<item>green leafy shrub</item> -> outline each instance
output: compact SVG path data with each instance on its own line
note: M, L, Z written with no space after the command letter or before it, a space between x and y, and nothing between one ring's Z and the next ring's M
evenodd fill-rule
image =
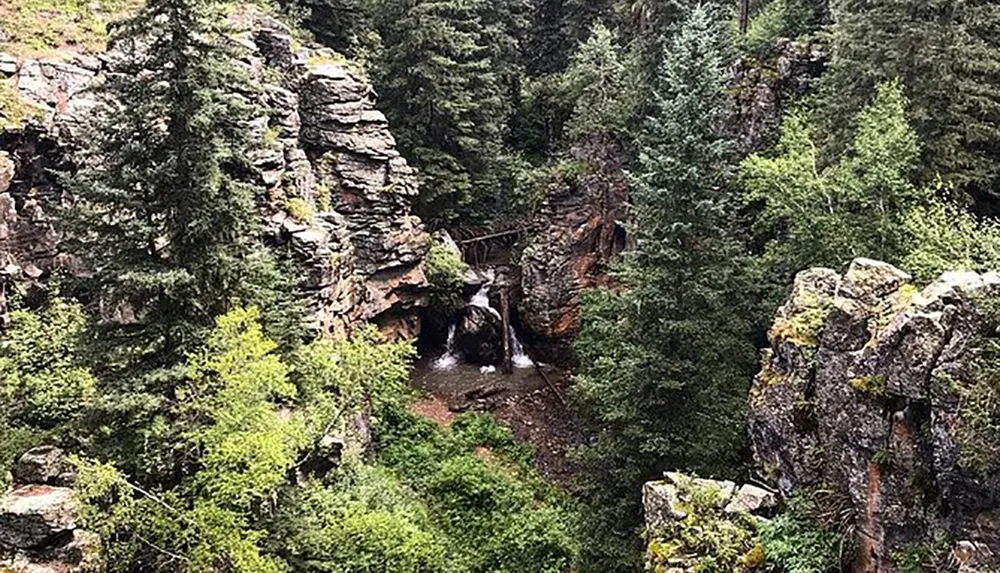
M96 397L96 380L82 364L79 354L80 338L88 323L79 304L56 298L40 311L17 310L10 314L11 323L0 344L0 407L9 423L44 429L51 429L73 423L83 414Z
M285 209L291 216L295 220L299 222L304 222L313 218L315 214L313 207L306 201L299 197L295 197L288 199L285 203Z
M814 502L808 494L803 493L793 500L782 514L774 519L760 525L761 541L766 557L767 563L783 573L825 573L839 570L844 542L843 536L839 533L824 528L816 517L816 509Z
M744 49L753 53L760 54L766 52L775 47L777 40L786 33L786 20L788 13L786 0L770 0L750 20L746 33L742 39Z
M389 471L378 467L358 465L340 475L337 481L326 487L311 484L293 493L275 519L276 537L282 544L275 549L289 551L289 561L299 564L295 570L304 573L380 573L385 572L414 573L432 573L454 571L446 539L431 521L430 511L420 498Z
M430 285L431 311L443 317L450 316L459 310L464 304L462 296L462 290L464 283L464 273L469 269L461 258L446 247L439 239L435 239L430 248L425 259L425 272Z
M567 570L574 562L579 550L576 527L578 517L567 497L544 483L530 464L531 451L516 442L511 433L490 417L478 415L464 415L456 419L449 428L443 428L397 408L381 412L376 441L380 448L379 461L420 494L432 511L431 519L450 541L454 562L464 564L460 572L555 573Z
M983 272L1000 269L1000 224L992 220L980 219L957 204L944 201L937 201L928 205L915 208L909 212L903 222L905 228L911 236L912 247L902 261L902 266L920 282L925 284L937 279L943 272L953 270L973 270Z

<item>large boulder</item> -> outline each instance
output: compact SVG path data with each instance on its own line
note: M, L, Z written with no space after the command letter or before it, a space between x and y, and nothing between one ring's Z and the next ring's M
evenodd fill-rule
M624 220L627 187L623 166L623 153L611 142L601 137L582 141L572 149L569 160L558 168L541 209L529 229L521 261L521 298L518 308L520 318L534 347L546 354L546 361L571 362L569 348L580 327L581 294L584 290L609 283L608 265L624 246Z
M502 322L500 316L491 309L476 305L469 305L463 311L457 325L455 339L455 347L468 362L484 365L492 365L499 364L503 359L503 343Z
M79 509L74 491L68 487L61 487L74 481L75 475L62 450L51 446L41 446L28 451L18 461L14 469L16 486L0 498L0 571L14 573L97 573L104 570L99 537L79 528Z
M999 437L994 422L1000 414L995 383L983 379L981 354L996 342L1000 274L948 273L922 290L912 284L909 275L885 263L858 258L843 276L829 269L813 269L799 274L789 302L781 309L769 334L770 344L751 392L749 426L756 463L784 496L814 488L831 489L850 515L860 543L856 571L898 572L894 556L911 547L931 546L940 537L954 540L954 558L966 555L969 563L983 555L1000 555L1000 456L994 448Z
M13 470L14 482L20 484L40 484L64 487L72 486L76 478L75 468L70 464L63 450L54 446L47 445L33 448L22 455L15 464Z
M699 478L675 472L667 472L663 480L648 482L643 486L643 503L645 518L645 537L647 541L646 571L674 573L695 573L703 571L755 571L765 563L757 526L764 519L758 514L772 511L778 504L774 494L751 485L744 485L738 488L734 482Z

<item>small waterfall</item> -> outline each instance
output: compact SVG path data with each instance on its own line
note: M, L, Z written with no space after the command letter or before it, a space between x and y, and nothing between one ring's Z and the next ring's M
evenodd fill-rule
M445 353L438 358L432 363L432 367L437 370L451 370L457 365L459 358L454 349L454 341L457 327L457 323L453 322L449 325Z
M511 364L516 368L530 368L534 366L534 362L526 352L517 337L515 329L511 326L509 329L512 349Z
M491 269L484 274L485 281L480 288L469 301L468 305L478 307L486 310L497 318L501 320L501 315L496 309L492 307L489 298L490 287L494 284L495 278L494 270Z
M482 274L484 281L480 288L468 301L468 305L484 309L503 323L509 322L504 320L500 312L491 305L489 294L496 281L496 275L494 269L489 269ZM436 370L453 370L461 359L454 347L457 325L457 321L449 325L445 352L432 363L432 368ZM510 344L511 365L516 368L530 368L534 366L534 362L527 354L512 325L507 325ZM495 366L485 366L481 368L481 373L487 374L497 371Z

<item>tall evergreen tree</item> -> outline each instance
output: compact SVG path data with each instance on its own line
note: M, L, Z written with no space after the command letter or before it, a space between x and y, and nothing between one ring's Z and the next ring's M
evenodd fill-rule
M417 213L433 224L440 224L456 217L457 212L474 200L495 191L497 179L492 162L501 152L502 128L509 113L496 57L497 29L488 30L481 15L491 5L484 0L409 0L388 8L380 17L380 27L386 51L376 70L376 82L402 153L422 172L422 194Z
M574 112L567 127L571 138L577 139L592 134L610 135L625 138L632 124L634 110L632 92L627 74L628 70L627 63L614 33L598 21L585 43L581 45L565 75L570 92L575 98Z
M155 0L119 29L113 39L119 56L100 90L101 114L81 171L71 182L78 203L67 212L69 244L94 273L80 288L99 315L90 351L105 396L93 421L101 427L94 444L105 455L128 461L127 471L138 479L171 481L184 463L182 428L170 423L169 407L184 376L178 365L198 346L219 317L241 303L280 313L276 305L281 277L268 251L258 243L254 188L240 179L249 172L248 152L254 148L254 90L222 23L223 2L214 0Z
M123 56L99 92L105 106L86 165L72 183L80 201L70 214L73 243L94 272L95 293L108 327L121 336L137 335L144 350L179 351L238 301L253 301L260 293L262 273L269 268L269 258L257 247L253 188L237 177L249 164L246 154L252 148L254 108L246 95L254 92L243 68L234 64L237 55L223 36L222 3L215 0L155 0L117 31L113 41Z
M940 175L976 194L996 194L1000 148L1000 47L996 33L1000 26L1000 8L991 2L956 0L932 0L921 2L902 0L833 0L831 4L834 26L831 66L821 85L820 113L823 131L831 135L829 148L835 155L848 146L856 126L842 119L855 116L863 108L877 83L899 79L904 84L910 104L908 114L924 146L923 150L924 180L929 181Z
M707 7L696 7L686 21L659 67L659 87L653 96L654 115L647 119L640 138L639 170L632 182L631 236L634 243L618 273L620 289L597 291L589 295L584 310L584 325L577 346L581 365L575 389L581 413L595 442L582 450L582 458L593 470L587 490L603 512L604 532L627 542L641 514L638 496L642 482L672 468L710 473L739 465L743 444L743 409L755 358L741 301L740 248L730 233L732 201L725 190L733 170L732 141L719 132L728 113L723 70L726 63L719 45L723 33ZM594 570L621 570L622 561L600 561Z

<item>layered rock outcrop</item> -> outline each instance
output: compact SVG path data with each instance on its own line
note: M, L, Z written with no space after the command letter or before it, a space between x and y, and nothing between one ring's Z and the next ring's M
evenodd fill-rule
M828 269L814 269L798 274L790 300L781 308L769 336L771 345L751 391L749 428L757 464L784 496L821 488L835 493L857 533L859 547L854 572L897 572L904 552L945 544L946 561L969 567L1000 564L1000 432L996 422L1000 413L1000 388L995 364L1000 293L1000 273L949 272L924 289L917 288L906 273L887 264L859 258L843 275Z
M251 8L233 11L234 40L243 48L240 62L262 88L251 95L264 112L252 125L267 147L256 155L253 177L266 191L259 203L263 230L269 241L289 254L304 267L301 287L312 304L314 327L326 334L345 335L362 323L372 320L393 336L409 338L419 333L419 308L427 303L427 282L421 265L430 241L418 218L411 214L411 203L418 190L416 174L398 153L385 116L376 109L376 94L364 74L330 50L299 46L285 25ZM30 112L21 128L0 130L0 259L8 273L31 282L42 280L55 268L72 262L61 256L51 218L65 196L51 170L71 167L72 153L97 103L87 87L114 66L114 48L101 58L78 56L65 62L22 60L1 72Z
M625 246L624 220L627 192L622 153L614 144L602 138L593 138L580 143L572 149L569 160L561 165L548 190L544 203L529 230L521 261L521 282L522 294L518 307L520 318L532 340L533 346L540 349L552 360L565 361L569 354L569 346L579 329L581 296L583 290L608 283L607 266Z
M0 571L15 573L97 573L103 570L99 547L99 538L79 528L79 512L73 490L69 486L72 481L72 473L61 450L52 446L32 449L24 455L15 467L13 488L0 498Z

